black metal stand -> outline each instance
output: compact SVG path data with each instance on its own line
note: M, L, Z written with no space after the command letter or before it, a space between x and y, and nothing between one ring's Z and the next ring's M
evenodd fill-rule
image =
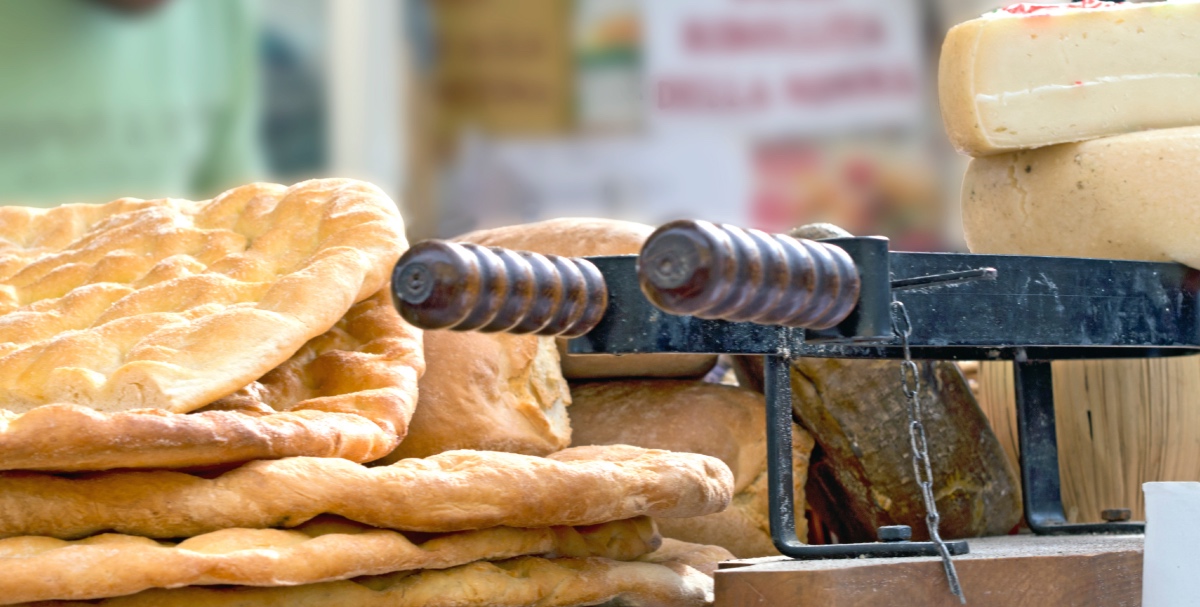
M793 486L792 454L793 442L792 428L791 367L789 359L783 356L764 356L764 379L767 412L768 484L772 489L769 494L769 517L773 543L782 555L797 559L824 559L877 557L939 556L937 545L932 542L915 542L907 541L820 545L807 545L799 541L795 526L795 506L792 491L788 490ZM946 541L947 550L953 555L966 554L969 550L967 541Z
M1142 523L1068 524L1062 508L1050 364L1030 360L1156 357L1200 353L1200 272L1178 264L1068 258L887 252L887 240L867 238L830 240L851 254L864 284L857 310L834 330L820 332L672 315L655 308L639 290L635 256L589 258L602 273L609 292L609 309L593 331L568 343L572 354L618 354L659 352L761 355L765 357L771 528L774 542L782 554L799 559L937 555L934 544L927 542L888 542L818 546L803 545L796 537L791 468L792 420L789 356L901 359L904 354L890 330L888 307L894 298L904 303L912 318L913 358L935 360L1015 360L1024 501L1029 525L1037 534L1136 533L1144 529ZM967 542L950 542L951 554L967 553Z
M570 354L702 353L764 356L768 428L769 515L774 544L783 554L798 559L938 555L935 543L889 540L903 537L903 530L882 530L879 543L815 546L801 544L796 536L791 464L792 432L791 360L795 357L872 359L1014 360L1025 518L1037 534L1134 533L1145 530L1142 522L1068 525L1062 503L1050 360L1157 357L1200 353L1200 272L1180 264L1079 258L889 252L887 239L876 237L827 239L818 249L838 260L822 264L763 235L729 236L735 232L714 227L723 237L705 241L721 263L706 265L699 282L671 283L680 273L660 264L640 277L638 255L586 258L602 276L608 301L597 324L567 344ZM410 288L421 281L393 281L394 298L402 312L424 305L429 294ZM711 318L746 318L824 328L835 318L845 318L831 329L810 330L671 314L664 309L685 310ZM699 299L699 307L654 306L642 291L641 277L657 297L678 288L676 303ZM902 304L909 320L906 343L893 334L890 310L894 301ZM461 310L450 305L425 309L466 315L489 312L497 328L505 326L488 306ZM706 253L694 250L674 260L697 264ZM967 543L959 541L948 545L951 554L967 553ZM488 290L469 305L496 303ZM545 296L568 313L577 311L564 300ZM683 235L663 246L693 247ZM812 311L811 322L795 322L797 311ZM852 261L857 283L848 276L847 255ZM1114 512L1104 516L1111 521L1129 514ZM395 270L403 276L403 258Z
M1144 532L1144 522L1123 522L1084 524L1068 524L1062 503L1051 368L1049 361L1016 361L1014 365L1014 384L1016 396L1021 475L1025 516L1030 529L1039 535L1090 534L1123 534Z

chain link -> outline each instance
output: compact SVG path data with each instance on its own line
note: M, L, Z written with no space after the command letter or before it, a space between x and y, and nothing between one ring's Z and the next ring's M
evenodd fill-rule
M937 510L933 490L933 476L919 392L920 388L919 368L912 358L909 341L912 331L910 318L902 302L893 301L891 319L893 332L900 338L904 356L900 374L903 392L908 404L910 445L912 453L914 474L922 494L926 510L926 520L929 536L936 546L941 557L951 592L965 605L966 600L948 550L939 533L940 516Z

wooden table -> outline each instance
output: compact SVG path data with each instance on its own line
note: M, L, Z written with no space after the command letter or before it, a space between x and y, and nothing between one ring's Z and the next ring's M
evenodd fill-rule
M1143 536L1078 536L1044 537L1021 535L969 540L970 553L954 559L969 606L976 607L1057 607L1078 606L1097 607L1141 605ZM716 607L770 606L859 607L889 606L952 607L960 604L949 591L941 562L935 558L862 559L814 561L796 561L777 557L726 562L716 574Z

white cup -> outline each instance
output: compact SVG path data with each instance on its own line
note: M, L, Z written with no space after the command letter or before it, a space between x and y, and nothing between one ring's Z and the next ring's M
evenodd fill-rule
M1143 578L1143 607L1169 607L1200 606L1200 482L1152 482L1143 484L1145 497L1147 526L1145 544Z

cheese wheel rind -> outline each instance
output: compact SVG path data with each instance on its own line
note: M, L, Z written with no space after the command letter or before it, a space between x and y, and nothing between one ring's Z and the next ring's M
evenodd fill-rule
M1176 262L1200 268L1200 198L1200 126L1145 132L973 159L964 178L962 197L964 231L970 251L977 253L1065 256Z

